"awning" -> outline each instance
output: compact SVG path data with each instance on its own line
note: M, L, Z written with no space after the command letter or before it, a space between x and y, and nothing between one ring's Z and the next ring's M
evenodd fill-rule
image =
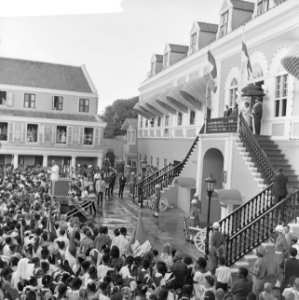
M147 119L151 119L152 117L151 115L147 113L143 110L141 108L139 103L135 103L137 104L132 108L137 111L137 113L141 115L142 116Z
M170 112L170 111L162 106L157 102L157 97L159 96L156 96L154 97L148 101L148 104L152 105L155 108L159 111L164 115L168 115Z
M177 101L182 103L182 104L186 106L192 110L200 109L201 106L198 102L198 106L197 103L192 103L184 98L180 92L180 91L182 87L181 85L170 90L168 94L167 95L168 98L171 98Z
M207 93L207 86L205 81L203 77L200 77L185 84L180 90L181 95L191 104L196 107L200 109L201 109L202 105L202 103L206 103Z
M178 100L169 96L169 92L173 89L171 89L167 94L165 98L166 102L167 103L177 110L178 111L184 112L187 113L188 111L188 107L184 104L182 103Z
M144 104L140 104L139 109L146 113L146 114L150 116L150 118L155 118L156 116L153 112L148 109Z
M161 94L156 98L156 102L170 113L172 114L176 114L176 108L175 108L169 104L166 98L166 94Z
M174 184L175 184L183 188L195 188L196 186L196 179L192 177L179 177L174 180Z
M211 197L219 199L220 203L223 205L229 205L227 204L234 205L239 205L243 204L243 199L241 194L238 190L228 189L216 189Z
M147 102L146 101L145 106L149 111L153 112L156 116L161 117L163 116L163 113L153 106L151 103Z
M297 44L289 50L287 54L283 59L282 57L281 63L285 70L296 78L299 79L299 44Z

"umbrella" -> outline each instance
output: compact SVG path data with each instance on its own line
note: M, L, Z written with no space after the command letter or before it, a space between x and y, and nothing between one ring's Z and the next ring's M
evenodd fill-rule
M281 63L285 70L296 78L299 79L299 44L296 44L296 45L292 47L284 58L282 58Z

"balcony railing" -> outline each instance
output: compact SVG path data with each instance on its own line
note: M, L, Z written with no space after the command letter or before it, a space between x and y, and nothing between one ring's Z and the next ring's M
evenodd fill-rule
M237 132L238 124L238 118L236 117L225 117L221 118L217 118L207 119L206 124L207 124L206 129L206 133L232 133Z

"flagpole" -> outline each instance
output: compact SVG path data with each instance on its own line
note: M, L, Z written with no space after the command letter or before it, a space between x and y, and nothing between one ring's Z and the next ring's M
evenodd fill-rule
M206 84L206 106L205 121L205 128L204 133L207 133L207 127L208 111L208 84Z

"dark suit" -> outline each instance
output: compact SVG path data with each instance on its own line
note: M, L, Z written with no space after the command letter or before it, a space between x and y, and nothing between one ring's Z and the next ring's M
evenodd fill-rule
M121 176L119 179L119 192L118 196L122 198L123 197L123 193L126 182L126 178L125 176Z
M277 203L286 197L287 193L287 189L288 177L282 173L280 171L280 173L274 176L273 183L274 181L273 191L275 198L276 203Z
M263 111L262 103L259 101L255 103L253 107L252 113L254 121L255 134L259 135L260 134L261 126L261 122Z
M285 266L285 286L287 286L290 282L291 277L299 277L299 260L295 258L291 258L287 260L286 259Z

